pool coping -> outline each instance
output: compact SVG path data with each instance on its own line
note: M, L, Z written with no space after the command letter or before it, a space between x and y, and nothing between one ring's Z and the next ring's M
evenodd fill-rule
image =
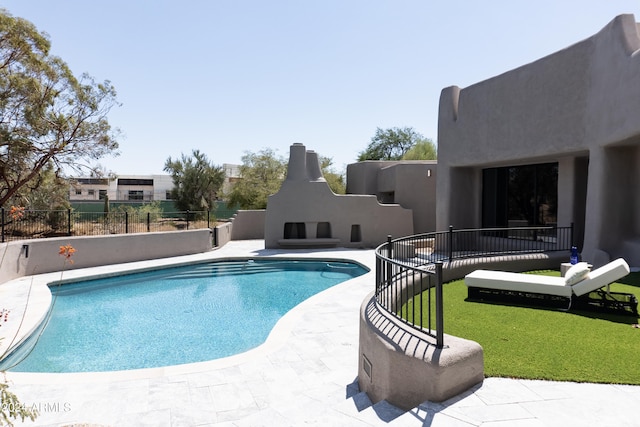
M368 269L367 273L352 279L342 282L316 294L298 304L279 319L272 329L264 343L247 351L232 356L206 361L151 368L98 372L52 373L7 371L12 380L34 384L56 384L63 380L67 383L107 383L115 381L146 379L185 374L191 374L238 365L270 354L285 345L297 321L309 306L313 306L317 300L326 298L332 293L339 293L343 288L364 280L373 282L375 258L372 248L358 251L353 249L329 248L310 251L290 250L263 250L256 254L242 253L234 255L225 255L225 251L217 250L191 255L71 270L22 277L0 284L0 297L11 295L17 302L28 297L24 289L28 282L32 293L28 298L27 313L19 326L15 320L1 332L11 331L17 335L19 339L13 341L11 349L17 346L35 330L48 313L52 298L49 285L61 282L65 283L110 277L130 273L147 271L159 268L177 267L213 261L220 261L252 258L313 259L354 262ZM4 354L7 349L0 346L0 354ZM20 327L16 334L15 327ZM338 256L344 251L344 256Z

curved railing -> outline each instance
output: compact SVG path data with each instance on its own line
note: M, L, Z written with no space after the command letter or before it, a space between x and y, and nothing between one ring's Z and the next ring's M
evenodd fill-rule
M435 338L437 347L443 348L443 331L442 270L457 259L495 257L499 256L560 251L569 251L573 244L573 225L566 227L521 227L513 228L455 229L451 226L448 231L421 234L394 239L389 236L388 241L376 248L376 281L375 298L380 307L408 325Z

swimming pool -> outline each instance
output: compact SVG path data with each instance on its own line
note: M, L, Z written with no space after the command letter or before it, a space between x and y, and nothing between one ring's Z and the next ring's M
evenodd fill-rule
M288 311L307 298L336 284L366 273L367 269L356 263L330 260L247 259L228 261L215 261L108 278L52 286L54 296L49 320L41 333L36 333L0 364L0 369L22 372L91 372L135 369L166 366L217 359L246 351L263 343L278 320Z

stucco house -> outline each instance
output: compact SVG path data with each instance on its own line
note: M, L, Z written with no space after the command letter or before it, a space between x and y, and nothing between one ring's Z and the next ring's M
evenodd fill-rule
M584 259L597 264L622 256L632 265L640 266L640 199L638 195L640 174L640 31L633 15L619 15L593 36L534 62L465 88L454 86L443 89L439 101L436 229L443 230L451 224L458 228L467 228L517 225L575 225L575 239Z

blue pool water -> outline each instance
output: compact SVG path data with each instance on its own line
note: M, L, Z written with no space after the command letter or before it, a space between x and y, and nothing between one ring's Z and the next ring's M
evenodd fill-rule
M277 321L288 311L307 298L336 284L366 273L368 269L353 263L326 261L243 260L206 263L68 284L52 286L53 306L50 319L41 334L35 334L11 355L0 363L0 369L24 372L93 372L156 367L210 360L237 354L262 344Z

